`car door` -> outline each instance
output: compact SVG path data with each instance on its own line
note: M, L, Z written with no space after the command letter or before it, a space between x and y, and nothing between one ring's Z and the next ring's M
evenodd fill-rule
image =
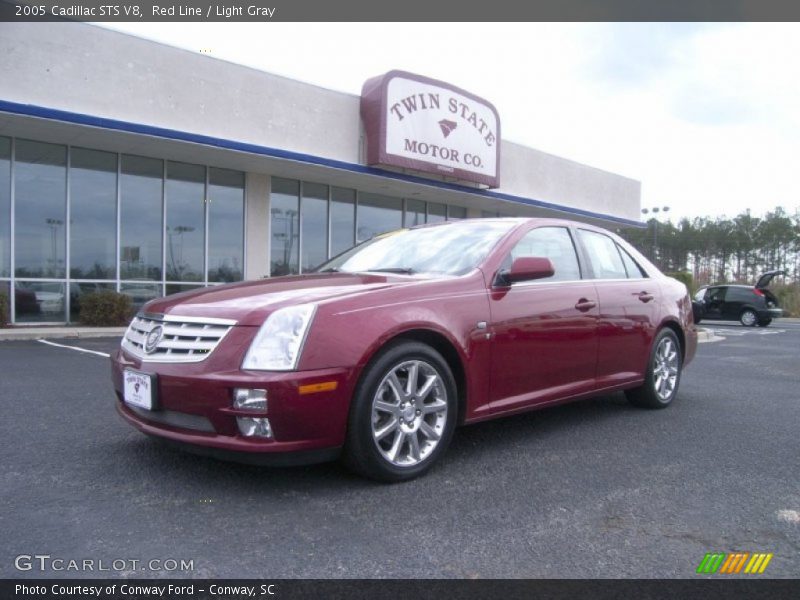
M491 381L491 407L498 412L549 401L591 390L593 386L597 352L596 326L597 318L597 296L592 282L582 280L581 269L571 231L566 227L547 226L532 229L513 247L502 266L509 269L513 259L525 256L543 256L550 259L554 267L554 275L548 278L505 286L494 286L490 294L491 330L493 335Z
M625 249L609 236L596 231L578 228L578 237L587 257L599 298L598 336L597 387L602 388L640 379L645 369L655 331L660 292L657 282L647 276L645 272Z
M725 297L727 289L727 286L708 287L705 297L705 318L710 319L723 319L723 310L725 306Z

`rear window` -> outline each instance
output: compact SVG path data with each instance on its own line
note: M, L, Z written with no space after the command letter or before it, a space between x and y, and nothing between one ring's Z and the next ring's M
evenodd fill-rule
M581 240L587 252L595 278L604 279L626 279L628 275L616 243L610 237L596 232L580 229L578 231Z

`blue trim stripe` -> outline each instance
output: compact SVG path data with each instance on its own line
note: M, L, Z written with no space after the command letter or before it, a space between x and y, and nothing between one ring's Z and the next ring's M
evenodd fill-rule
M32 105L0 100L0 112L15 114L88 126L204 145L213 147L326 167L410 183L423 185L489 199L500 200L562 212L567 214L605 220L627 226L643 228L647 226L641 222L576 208L568 207L544 201L487 190L478 190L450 183L435 181L416 176L386 171L377 168L301 153L176 130Z

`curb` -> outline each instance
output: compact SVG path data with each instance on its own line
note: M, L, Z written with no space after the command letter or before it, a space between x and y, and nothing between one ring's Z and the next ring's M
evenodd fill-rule
M32 328L22 328L0 329L0 342L5 341L35 340L44 338L55 339L69 339L115 337L121 337L127 329L125 327L87 328L59 327L34 327Z
M698 327L696 330L697 334L698 343L702 343L715 342L725 339L724 337L715 335L714 331L707 329Z

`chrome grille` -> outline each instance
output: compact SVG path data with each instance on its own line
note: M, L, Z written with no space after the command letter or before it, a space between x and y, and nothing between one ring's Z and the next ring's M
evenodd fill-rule
M182 363L199 362L208 357L236 322L231 320L210 318L184 317L167 315L145 314L138 314L129 325L122 342L122 348L144 361ZM148 347L148 336L158 327L162 327L162 333L154 347Z

